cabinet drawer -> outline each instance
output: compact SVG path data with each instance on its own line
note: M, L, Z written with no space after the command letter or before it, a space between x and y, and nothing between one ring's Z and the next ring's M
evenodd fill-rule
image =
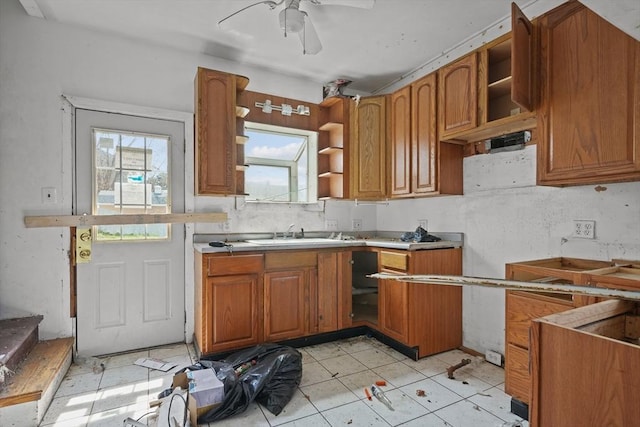
M407 254L391 252L381 251L380 254L380 269L389 269L403 272L407 271Z
M311 251L289 251L285 253L265 253L265 269L270 270L286 268L305 267L313 267L317 266L317 252Z
M252 255L215 256L207 257L207 276L215 276L236 274L249 273L257 273L263 271L264 262L264 258L262 254L258 254Z
M523 402L528 404L530 400L531 386L531 379L529 371L529 354L528 350L511 344L507 344L505 362L505 392L510 395Z
M561 300L553 301L553 299L548 297L543 297L537 298L535 293L520 294L513 292L507 292L506 315L506 339L507 343L515 344L525 348L529 348L529 330L532 319L543 317L552 314L565 311L574 308L572 301Z

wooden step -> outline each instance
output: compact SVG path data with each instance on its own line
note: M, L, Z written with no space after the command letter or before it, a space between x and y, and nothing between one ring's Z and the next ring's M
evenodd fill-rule
M36 425L41 421L55 393L68 370L72 360L72 351L74 338L60 338L39 342L15 372L15 374L9 377L0 393L0 424L9 425L8 420L17 419L32 422Z
M12 371L16 369L34 347L38 341L38 326L44 316L39 315L30 317L0 320L0 367L4 365L7 368ZM0 377L0 384L2 382Z

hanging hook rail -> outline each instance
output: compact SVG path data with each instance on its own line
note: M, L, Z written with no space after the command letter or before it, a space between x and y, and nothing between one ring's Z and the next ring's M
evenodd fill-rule
M360 201L357 199L355 199L355 205L357 206L370 205L375 205L388 206L389 204L389 200L387 199L384 200L386 201L368 201L364 202Z

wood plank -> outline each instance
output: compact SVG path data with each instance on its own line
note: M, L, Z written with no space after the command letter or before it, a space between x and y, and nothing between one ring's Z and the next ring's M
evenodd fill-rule
M549 315L544 317L545 321L553 323L561 324L566 327L571 328L576 328L583 325L587 325L605 319L617 316L628 312L634 309L635 305L631 301L613 300L610 300L599 303L566 311L561 313Z
M13 376L8 380L0 394L0 407L4 407L39 400L43 393L59 372L73 346L74 338L59 338L38 343Z
M542 291L554 293L596 296L611 298L616 298L640 301L640 291L626 291L614 289L602 288L595 288L584 286L561 284L554 284L496 279L449 275L422 275L398 276L387 273L376 273L368 276L377 279L389 279L428 284L437 284L455 286L478 286L504 289L509 290L532 291Z
M49 227L76 227L100 225L154 224L179 223L201 223L205 222L210 223L224 222L228 219L226 213L175 213L171 214L147 214L125 215L77 215L25 216L24 220L26 228Z
M625 337L628 339L633 339L635 340L640 339L640 316L628 314L625 320Z

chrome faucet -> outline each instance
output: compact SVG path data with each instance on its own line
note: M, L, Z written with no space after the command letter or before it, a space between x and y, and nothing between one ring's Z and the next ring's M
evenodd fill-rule
M289 237L295 238L295 232L291 230L295 227L295 223L291 223L293 224L290 224L287 230L288 231L284 233L284 237L285 239Z

